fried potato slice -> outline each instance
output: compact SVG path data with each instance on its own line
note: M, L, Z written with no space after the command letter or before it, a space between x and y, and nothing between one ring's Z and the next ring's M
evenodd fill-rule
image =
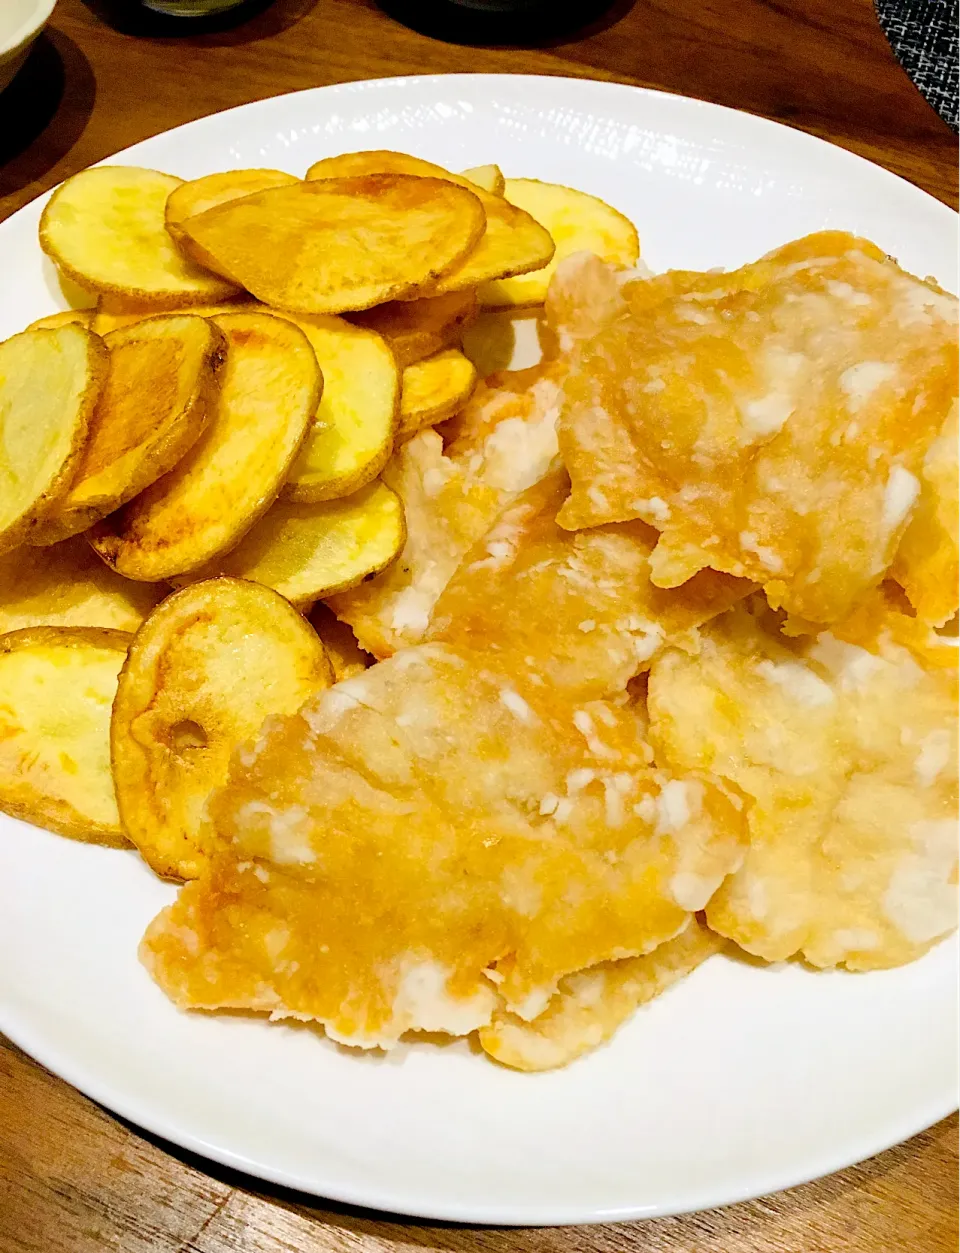
M127 846L119 819L110 768L109 749L109 718L119 672L132 636L123 632L73 627L35 627L0 635L0 809L16 817L76 839L119 847Z
M214 321L227 340L227 355L217 402L206 431L175 468L116 513L96 525L90 533L90 542L104 561L123 576L144 581L166 580L194 571L235 546L271 506L288 474L318 406L323 381L312 349L303 332L288 321L260 313L219 315Z
M722 886L706 908L709 926L755 955L775 962L799 954L814 966L867 970L897 965L915 959L957 924L957 651L912 619L888 609L864 612L868 630L844 629L794 641L778 635L766 612L737 607L703 630L699 657L669 650L653 661L648 690L651 741L659 760L673 769L702 769L735 783L748 797L749 850L741 868Z
M400 369L457 343L462 332L477 315L476 292L468 290L408 301L392 301L367 310L347 315L349 321L358 326L377 332L387 341Z
M203 263L227 275L267 305L293 312L327 314L364 309L399 297L414 296L452 269L470 252L484 231L485 219L479 195L444 180L415 179L407 175L377 174L364 177L317 180L264 191L227 203L187 219L182 225L191 253Z
M430 162L404 154L381 150L348 154L319 161L307 171L307 180L390 173L446 180L471 190L479 197L486 217L486 224L482 237L463 260L431 285L430 294L471 290L487 280L505 276L521 274L544 266L553 255L554 244L549 232L524 210L497 195L492 195L464 176L460 176Z
M93 317L92 329L103 338L112 331L127 327L158 315L157 310L108 297L101 297ZM191 305L186 312L196 317L213 318L221 314L250 311L262 311L251 298L244 294L231 299L210 304Z
M770 602L813 622L839 622L888 569L912 513L925 454L948 414L957 385L957 299L907 274L872 244L844 233L824 232L787 245L731 274L669 274L623 287L632 315L619 318L583 347L565 382L565 405L557 431L574 487L560 524L573 528L641 516L662 533L653 557L655 582L672 587L707 565L763 584Z
M58 328L23 332L0 344L0 554L28 541L34 529L56 508L75 475L86 439L91 418L108 372L108 353L102 341L83 326L68 324Z
M437 280L424 294L438 294L475 288L492 280L499 280L537 270L546 265L554 255L555 247L551 234L528 213L501 196L491 195L477 188L476 193L481 200L486 217L486 230L472 252L453 269Z
M404 368L402 379L399 436L405 439L425 427L437 425L460 411L474 392L477 382L477 372L472 362L458 350L451 348Z
M258 735L266 717L291 713L334 679L324 648L314 629L280 596L262 585L221 578L198 583L169 596L139 628L120 676L110 727L111 759L118 806L125 830L156 874L187 879L200 875L207 862L203 836L204 808L209 792L225 782L232 752Z
M668 644L696 654L699 641L698 628L755 590L751 583L706 569L680 588L666 590L655 587L650 580L650 556L657 534L640 521L570 533L557 526L556 517L568 494L569 481L564 470L556 470L517 497L467 555L437 601L425 638L481 652L489 639L497 639L499 664L517 669L533 666L553 690L573 693L580 699L600 698L613 688L622 690Z
M403 546L405 533L403 507L397 494L377 480L351 496L339 500L308 505L279 500L234 549L194 573L193 577L209 577L217 573L266 584L300 608L305 608L327 593L355 586L392 563Z
M296 717L273 721L252 753L235 759L228 784L208 804L217 838L211 868L152 923L141 946L142 959L168 995L181 1007L239 1007L320 1020L333 1038L363 1047L390 1046L408 1029L463 1035L488 1023L498 1003L528 1020L544 1012L562 976L599 962L650 951L676 935L742 855L742 816L731 797L704 778L673 779L652 768L635 710L610 700L575 708L526 676L497 669L494 650L478 656L435 644L409 649L312 699ZM598 729L587 738L578 726L586 715ZM618 797L622 806L611 822L608 795Z
M725 946L725 941L694 918L684 931L646 955L608 962L565 976L559 983L558 992L542 1015L529 1022L509 1012L496 1011L490 1025L479 1028L479 1041L485 1052L503 1065L530 1073L564 1066L609 1040L640 1006L653 1000Z
M957 613L960 578L960 555L958 485L958 406L955 401L944 427L926 451L920 474L920 492L915 511L902 538L890 574L901 584L920 619L938 627L944 625Z
M348 624L341 622L323 602L318 602L310 612L309 619L321 640L331 664L336 683L364 672L375 660L371 654L362 649Z
M504 194L505 182L504 177L499 167L495 164L487 164L481 166L473 167L462 172L462 177L490 194L501 196Z
M299 181L295 176L273 169L244 169L211 174L179 184L170 193L165 204L165 222L167 231L179 246L185 240L181 224L188 218L227 202L267 189L295 184Z
M324 379L323 393L315 418L281 492L281 497L301 504L345 497L375 479L392 453L399 420L400 373L389 346L379 334L356 327L336 316L292 315L273 310L274 316L287 318L302 330L313 348Z
M62 310L42 317L31 323L25 330L57 329L66 325L78 325L92 330L95 310L90 308Z
M171 175L136 167L102 166L84 170L65 181L54 193L43 210L39 231L39 244L63 273L86 289L127 299L158 309L174 309L221 299L235 290L235 285L197 265L177 248L165 227L165 206L169 194L184 181Z
M31 544L51 544L81 532L126 503L173 468L201 436L216 405L227 340L212 322L190 315L161 315L110 333L104 341L110 353L109 372L89 425L89 431L71 486L52 513L37 525L30 537Z
M635 266L639 256L639 241L636 227L622 214L598 198L577 190L532 179L507 179L501 193L508 202L525 211L546 229L554 241L556 249L548 263L533 272L486 283L480 292L480 304L485 307L508 307L541 304L545 299L550 281L560 261L574 253L589 252L608 262L625 267Z
M333 611L352 626L362 646L380 658L423 639L436 600L470 548L488 531L502 509L521 491L545 475L557 451L555 427L559 394L557 374L549 368L505 376L479 386L464 410L446 424L447 448L439 434L426 429L402 445L384 470L383 480L401 496L408 525L402 556L381 575L330 601Z
M132 633L169 590L165 585L139 583L124 579L108 568L95 554L84 539L77 537L41 548L24 547L0 557L0 633L38 626L107 628Z
M458 175L437 164L405 153L388 150L365 150L321 159L309 167L305 176L307 180L362 177L379 174L398 174L417 177L441 179L474 191L477 185L466 175Z

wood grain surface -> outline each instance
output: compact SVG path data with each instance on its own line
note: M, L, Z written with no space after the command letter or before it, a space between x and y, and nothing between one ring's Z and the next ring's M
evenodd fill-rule
M386 17L371 0L276 0L234 28L187 37L136 33L135 0L62 0L16 83L0 101L0 220L62 178L121 148L183 122L248 101L321 84L409 73L489 71L571 75L640 84L687 94L765 115L824 137L886 166L949 204L957 204L956 140L903 74L879 29L870 0L621 0L607 16L579 35L538 48L463 48L415 34ZM249 1180L161 1144L111 1116L0 1039L0 1253L379 1253L422 1250L521 1253L957 1253L957 1117L859 1166L777 1196L700 1215L593 1228L499 1230L416 1223L330 1206Z

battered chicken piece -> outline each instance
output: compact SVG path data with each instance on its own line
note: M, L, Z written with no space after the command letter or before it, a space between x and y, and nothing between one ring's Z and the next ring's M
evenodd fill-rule
M563 975L597 963L648 952L679 934L743 856L743 826L740 797L692 771L680 779L654 768L634 708L611 700L573 701L520 675L508 676L474 653L429 643L400 653L318 696L295 717L273 720L255 749L239 753L228 786L210 800L209 811L221 844L209 876L184 886L176 903L150 924L141 956L161 986L181 1007L243 1007L319 1020L337 1040L365 1047L390 1045L409 1029L465 1034L488 1023L498 1004L527 1020L542 1014Z
M704 629L698 658L671 649L654 661L649 680L650 735L658 760L673 769L709 771L739 787L753 803L748 806L750 849L740 870L726 881L706 907L709 925L751 953L775 962L799 954L814 966L865 970L899 965L919 956L956 925L957 855L957 651L915 620L883 606L879 597L834 631L792 640L776 633L777 622L767 611L737 607Z
M726 945L724 940L695 919L677 937L661 945L650 954L601 964L561 978L558 992L544 1013L530 1022L503 1011L496 1012L490 1025L479 1029L480 1044L491 1057L509 1067L529 1072L558 1068L607 1041L639 1007L657 997Z
M572 533L557 526L556 517L570 490L566 472L557 470L519 496L469 554L437 602L427 638L494 654L501 669L527 671L532 681L590 699L625 689L628 681L648 666L655 653L667 643L697 652L697 628L755 589L751 583L706 569L677 589L654 588L649 577L649 556L658 537L651 527L637 521Z
M955 402L943 429L928 450L922 466L920 496L906 531L901 540L891 574L903 587L919 618L933 626L942 626L957 613L960 596L960 552L958 548L958 520L960 516L960 492L958 488L958 406Z
M480 386L465 409L441 429L447 446L438 432L425 430L400 447L383 473L384 481L402 497L406 514L407 540L401 556L384 572L355 589L331 597L328 603L338 617L350 624L362 646L380 659L423 639L435 602L469 549L484 535L505 505L521 491L544 477L557 453L555 425L558 408L558 362L511 375L499 376Z
M763 583L770 602L817 623L837 622L887 571L912 514L927 453L957 394L957 299L905 273L871 243L840 232L825 232L790 244L731 274L673 272L622 287L628 311L583 345L564 382L564 403L558 427L561 454L572 478L572 495L558 520L573 529L640 517L662 533L652 557L653 580L661 587L677 586L705 566Z

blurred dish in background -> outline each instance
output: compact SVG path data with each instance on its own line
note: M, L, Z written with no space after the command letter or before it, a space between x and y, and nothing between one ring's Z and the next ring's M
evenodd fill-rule
M56 0L3 0L0 4L0 93L8 86L23 64L33 43L47 22L55 6Z

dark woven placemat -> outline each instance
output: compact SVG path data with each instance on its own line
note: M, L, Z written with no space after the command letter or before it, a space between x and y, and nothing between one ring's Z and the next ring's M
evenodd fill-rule
M954 130L958 129L958 0L874 0L880 23L901 65L928 102Z

